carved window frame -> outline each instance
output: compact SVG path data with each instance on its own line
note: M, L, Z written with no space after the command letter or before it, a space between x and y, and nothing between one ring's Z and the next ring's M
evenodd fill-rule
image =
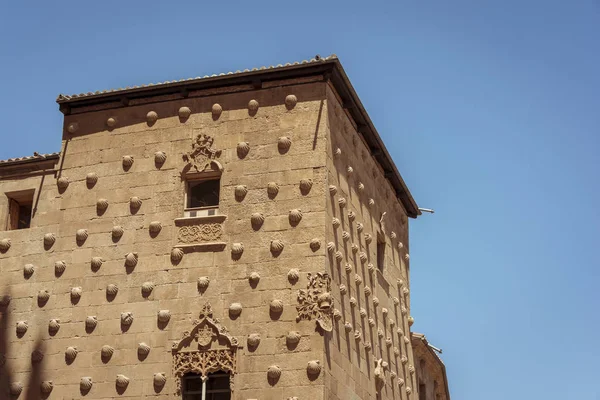
M184 191L183 218L192 218L200 216L210 216L219 215L219 208L221 200L221 180L222 172L219 170L211 170L200 172L187 173L183 176L184 184ZM188 207L188 202L190 194L191 185L195 183L206 182L215 180L219 182L219 202L216 206L198 207ZM202 214L202 211L208 211L206 214ZM209 211L214 211L213 214ZM195 214L199 212L201 214ZM194 215L189 214L194 213Z

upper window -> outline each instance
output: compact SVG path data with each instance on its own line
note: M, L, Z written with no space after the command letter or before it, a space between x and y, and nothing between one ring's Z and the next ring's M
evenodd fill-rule
M377 267L380 272L383 272L385 260L385 254L386 244L385 237L382 233L378 233L377 236Z
M188 374L183 377L182 384L182 400L231 400L230 375L224 372L218 371L219 372L209 373L207 377L203 379L200 375L194 374ZM205 397L201 396L203 391L205 392Z
M7 227L8 230L26 229L30 227L31 223L34 190L28 190L19 192L7 193L9 208Z
M220 194L220 179L212 179L208 180L193 180L187 181L186 201L185 212L185 217L206 216L218 214L218 210Z

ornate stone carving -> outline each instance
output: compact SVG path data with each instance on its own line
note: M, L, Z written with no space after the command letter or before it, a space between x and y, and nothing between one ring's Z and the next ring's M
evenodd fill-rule
M360 252L359 256L361 263L365 264L368 260L367 254L364 252Z
M342 237L344 241L348 241L351 237L350 233L346 231L343 231L342 236Z
M366 297L369 297L372 293L372 291L370 287L369 286L365 286L364 289L364 293Z
M294 226L298 224L301 220L303 216L302 211L298 209L294 209L289 211L289 221L292 226Z
M277 382L280 377L282 372L281 368L277 365L273 365L268 368L267 375L269 381L273 382L273 384Z
M248 104L248 109L250 113L256 113L259 107L259 104L257 100L251 99Z
M108 284L106 288L106 294L109 296L116 296L116 295L118 292L118 286L115 284Z
M334 185L330 185L329 188L330 195L333 196L337 193L337 187Z
M363 190L364 192L365 187L363 183L361 182L359 182L358 185L358 190L362 192Z
M73 362L77 356L78 352L78 351L77 347L71 346L67 348L65 352L65 360L69 363Z
M367 312L365 308L361 307L359 311L359 315L363 318L367 316Z
M359 330L355 330L354 334L354 338L356 341L360 341L362 338L362 334Z
M359 222L358 224L357 222L357 227L356 227L358 232L362 232L364 228L364 225L363 224Z
M116 120L114 117L109 117L108 119L107 117L106 123L107 127L112 128L115 126L117 121Z
M341 223L339 219L335 217L332 220L332 226L337 229L340 225Z
M234 317L234 318L239 316L242 312L243 308L241 303L236 303L238 302L230 304L229 308L229 312L230 316Z
M344 197L340 197L338 200L338 204L340 208L342 208L346 207L347 203L346 199Z
M218 119L220 116L222 112L222 107L220 104L216 103L212 105L211 111L214 119Z
M341 262L343 259L343 253L341 251L337 251L335 254L335 257L337 262Z
M328 252L331 254L333 254L335 250L336 247L334 242L328 242L327 247Z
M159 372L161 373L155 373L153 377L153 383L155 387L161 388L165 385L167 378L165 373Z
M348 165L347 170L348 175L352 175L354 171L353 168L354 167L349 166Z
M114 349L112 346L108 345L103 345L101 349L101 355L102 359L107 361L111 358L114 353Z
M374 319L373 318L369 318L368 321L368 323L370 327L374 327L376 323Z
M282 240L276 239L277 240L272 240L270 244L270 251L273 253L278 254L282 252L285 246Z
M356 307L357 303L357 302L356 298L352 296L351 298L350 296L349 302L351 307Z
M275 182L269 182L267 185L267 191L269 198L274 199L272 198L276 197L279 191L279 185Z
M351 249L353 253L357 253L359 249L359 246L356 244L352 244Z
M409 327L413 325L414 323L414 318L411 316L409 316L408 319L408 323Z
M9 386L9 391L10 395L17 397L20 395L23 389L23 385L22 383L17 381L18 382L11 382Z
M233 391L233 380L236 369L236 353L239 345L237 339L231 336L226 328L220 324L218 319L214 318L212 308L209 303L205 303L200 313L199 320L194 321L192 330L184 332L182 339L174 343L172 348L173 356L173 374L176 379L176 395L181 396L181 378L186 374L191 372L204 376L211 372L222 371L230 373L230 386Z
M331 277L326 273L315 273L317 274L308 273L307 277L308 279L307 289L300 289L297 296L299 305L296 307L298 312L296 320L299 321L304 319L308 320L315 319L319 327L325 331L330 332L333 328L332 324L333 304L333 299L331 295Z
M138 346L137 351L139 356L145 357L149 354L151 349L150 346L143 342L142 342L138 344Z
M117 239L123 236L124 230L121 226L117 225L112 227L111 233L113 238Z
M322 368L319 360L312 360L307 363L307 371L308 375L314 376L318 376L320 373Z
M356 216L355 212L353 211L349 211L348 214L348 219L351 223L352 222L355 220Z
M97 325L98 321L96 316L88 316L85 321L85 326L88 331L90 331L94 329Z
M376 386L376 393L380 393L382 389L385 385L385 378L384 369L382 365L383 361L382 359L379 359L375 360L375 367L374 374Z
M260 228L264 222L265 218L263 214L258 212L257 213L253 213L251 216L251 223L252 227L256 230L260 229Z
M239 142L237 145L236 150L238 157L238 158L242 159L246 157L248 154L250 150L250 146L248 142Z
M408 387L407 385L406 390L405 388L407 394L409 395L413 392L412 391L411 387Z
M97 183L98 179L98 177L96 173L95 172L91 172L86 175L86 184L88 187L92 187Z
M70 294L72 302L77 302L81 298L82 292L82 288L80 287L72 287L71 290Z
M292 142L290 138L286 136L283 136L278 138L278 148L280 152L284 153L288 151L290 149Z
M288 281L293 284L297 282L299 278L299 270L295 268L294 269L290 269L287 276L288 277Z
M334 155L337 157L341 156L342 152L342 151L339 147L334 150Z
M217 241L223 236L223 228L221 223L209 222L211 223L205 223L193 225L187 225L179 227L177 239L179 243L187 244L196 243Z
M251 333L253 334L248 335L247 342L249 348L255 349L260 344L261 338L260 334L256 333Z
M345 295L347 292L347 288L344 284L340 284L339 286L340 294Z
M51 393L53 389L54 386L52 381L43 381L40 386L40 391L41 389L42 394L47 395Z
M44 353L40 350L39 349L35 349L31 354L31 361L35 363L38 363L42 361L44 357Z
M37 297L38 303L40 303L44 304L49 300L50 296L50 294L48 290L43 289L39 291Z
M370 341L365 341L364 343L364 347L366 351L370 351L372 349L372 345Z
M358 285L362 284L363 280L361 276L359 274L355 274L355 278L354 280L356 285Z
M213 148L214 138L205 134L198 134L192 142L192 151L183 155L183 160L187 162L186 171L192 168L197 172L202 172L214 162L215 162L218 170L222 170L221 165L215 161L221 155L222 151Z
M132 324L133 320L133 313L131 312L122 312L120 317L121 323L122 325L129 326Z
M109 204L108 200L104 198L99 198L101 199L98 199L96 204L97 210L97 211L102 212L106 210L108 208Z
M119 388L123 389L127 388L128 385L130 380L129 379L129 378L122 374L118 374L116 378L116 386Z
M376 307L377 307L380 303L379 299L377 298L379 297L373 297L372 301L375 308Z
M82 392L86 392L90 390L92 388L93 384L92 378L90 377L82 377L80 380L80 389Z
M238 256L242 254L244 250L244 246L243 243L233 243L231 249L231 251L233 255Z
M9 238L5 238L1 240L0 241L0 251L3 253L7 252L10 249L11 245L11 241Z
M149 231L150 233L155 235L159 233L162 229L162 225L160 221L151 221L149 225Z
M28 328L28 324L27 321L18 321L16 324L16 331L17 335L21 336L25 334Z
M344 325L345 331L349 333L350 332L353 330L352 324L350 322L346 322Z
M164 323L168 323L171 317L171 314L169 310L160 310L157 314L157 318L159 322Z
M342 318L342 314L341 313L338 309L334 309L333 314L334 319L337 321L338 321Z
M369 244L371 243L373 238L371 234L370 233L366 233L365 236L365 243Z
M285 105L288 110L290 110L294 108L297 103L297 98L294 94L290 94L286 96L285 101Z
M123 169L127 170L128 169L133 165L134 161L134 157L130 155L126 155L122 157L122 163Z
M62 176L57 179L57 186L60 191L65 191L68 187L70 182L69 181L68 177L67 177Z
M257 285L260 280L260 275L259 273L254 271L249 276L249 282L253 285Z
M181 261L184 255L184 251L180 248L175 247L175 248L172 249L170 257L172 262L176 263Z
M155 123L156 122L158 118L158 114L154 111L149 111L146 116L147 123L150 125Z
M60 261L56 261L54 265L55 267L55 274L58 276L62 275L66 269L66 262L61 260Z
M183 106L179 108L178 112L179 118L184 120L190 117L191 113L191 112L190 108L186 106Z
M52 247L56 240L54 233L46 233L44 236L43 240L45 248L48 249ZM8 247L10 247L10 240L6 239L4 240L8 240Z
M316 238L313 238L310 243L310 247L313 252L315 252L319 250L321 246L321 242L320 239Z
M165 162L167 158L167 154L163 151L157 151L156 153L155 151L154 157L155 165L160 166L162 166Z
M210 278L207 276L203 276L198 278L197 283L198 291L202 293L207 289L210 283Z
M142 204L142 200L137 196L134 196L130 198L130 208L136 210L140 208Z
M371 275L372 274L375 272L375 267L373 263L368 263L367 266L368 271Z
M350 263L346 263L345 265L345 269L346 273L350 274L352 272L353 268L351 264Z
M279 313L283 312L284 305L282 300L278 299L273 299L270 303L270 310L271 312L279 314Z
M312 187L313 183L312 179L306 178L300 180L300 189L302 194L308 194L310 191Z
M245 197L248 191L247 186L248 185L237 185L234 190L234 194L237 201L242 201Z
M125 255L125 266L127 267L131 267L131 268L136 266L138 262L138 253L136 252L132 252Z
M32 276L36 268L32 265L34 264L26 264L23 269L24 276L27 278L31 277L31 274Z
M296 345L301 340L301 336L300 332L296 331L289 331L286 337L286 343L289 345Z

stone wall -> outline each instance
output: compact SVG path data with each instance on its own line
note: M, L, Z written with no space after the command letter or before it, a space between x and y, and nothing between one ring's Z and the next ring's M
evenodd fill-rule
M408 228L406 213L389 183L342 106L334 90L327 87L327 118L330 134L327 150L328 190L326 234L329 245L329 265L339 312L334 333L325 343L327 357L331 364L327 376L327 399L416 399L415 379L409 369L414 371L409 329ZM379 242L384 243L385 261L380 271L377 260L377 248ZM378 389L382 397L377 396Z
M297 81L277 82L258 90L246 86L186 94L190 97L173 96L96 108L75 110L65 118L61 160L57 174L68 187L59 191L55 180L47 177L41 188L38 214L28 230L0 232L0 239L10 238L12 246L0 256L0 294L11 296L9 304L1 306L4 349L3 388L23 386L21 399L28 395L52 398L177 398L177 380L173 373L173 344L202 324L219 331L210 346L236 352L234 399L324 398L324 373L308 374L308 361L317 360L325 367L323 336L317 332L317 321L309 315L297 322L298 289L309 289L309 272L312 277L328 268L325 241L326 202L328 198L326 84ZM179 222L200 231L210 222L216 230L190 239L195 246L183 246L181 225L174 220L183 216L185 181L181 178L187 164L181 156L192 151L192 142L200 133L214 138L211 149L220 151L208 168L222 167L219 211L224 217ZM0 182L1 192L30 185L28 180ZM268 377L268 368L277 365L282 371L278 380ZM283 312L275 312L269 307L274 299L282 302ZM250 216L261 213L265 222L254 227ZM24 276L24 265L33 264L33 275ZM18 321L26 321L27 329L17 334ZM267 193L273 182L278 192Z

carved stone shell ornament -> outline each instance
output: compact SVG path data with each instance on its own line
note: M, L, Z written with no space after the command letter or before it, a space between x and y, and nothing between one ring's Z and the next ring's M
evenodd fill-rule
M305 178L300 180L300 184L299 186L302 193L304 194L308 193L311 189L313 185L313 183L312 179Z
M56 261L54 265L55 269L55 274L57 275L61 275L66 269L66 262L61 260L62 261Z
M251 214L251 224L255 229L259 229L262 225L264 222L265 218L263 214L258 212Z
M410 256L407 252L404 257L406 261L409 261L410 260Z
M344 241L348 241L351 237L350 233L346 231L343 231L342 236L342 237Z
M409 289L406 287L405 286L402 290L403 295L405 295L405 296L409 294Z
M149 232L152 234L158 234L162 229L162 225L160 221L151 221L149 225Z
M358 190L362 192L363 190L364 192L365 187L363 183L361 182L359 182L358 185Z
M310 247L313 252L315 252L319 250L321 246L321 242L320 239L316 238L313 238L310 243Z
M157 387L162 387L165 385L167 378L165 373L159 372L161 373L155 373L153 377L153 384Z
M375 205L375 203L374 199L370 198L369 197L368 204L371 207Z
M158 310L157 317L159 322L165 323L169 322L170 318L171 318L171 314L169 310L160 310L159 312Z
M243 243L233 243L231 249L232 254L235 255L240 255L242 254L244 250L244 246Z
M0 307L7 307L10 303L12 299L13 298L9 295L2 295L4 296L0 296Z
M184 119L190 118L191 112L190 108L186 106L183 106L179 108L178 112L179 118Z
M270 251L273 253L278 253L282 252L285 246L282 240L276 239L278 240L272 240L270 244Z
M278 299L275 299L270 302L270 310L275 313L281 313L283 310L284 306L283 301Z
M127 169L131 167L133 165L134 161L134 157L130 155L126 155L122 157L122 164L123 168Z
M250 348L256 348L260 344L261 338L260 334L256 333L253 333L249 335L248 334L247 343Z
M294 94L290 94L285 97L285 104L287 109L290 110L294 108L297 103L297 98Z
M347 274L348 272L348 274L352 272L353 268L351 264L350 263L346 263L345 266L345 270Z
M370 341L366 341L365 340L364 345L365 350L370 351L372 347L372 345Z
M365 286L364 291L365 296L368 297L372 294L372 291L370 287L369 286Z
M343 253L341 251L337 251L335 254L335 257L338 262L341 262L343 259Z
M106 294L110 296L115 296L118 292L118 286L115 284L108 284L106 288Z
M237 185L234 190L234 192L236 200L240 201L244 199L248 191L247 186L245 185Z
M332 226L337 229L340 225L341 223L339 219L334 217L332 220Z
M26 264L23 269L23 272L25 277L29 277L34 273L35 269L36 268L32 265L34 264Z
M307 373L312 376L318 376L320 373L322 368L319 360L312 360L307 363Z
M279 379L281 375L282 371L280 367L277 365L273 365L268 368L267 375L269 379L275 381Z
M184 251L180 248L175 247L175 248L172 249L170 257L173 262L177 262L181 261L184 255Z
M11 240L7 238L3 238L5 239L0 240L0 251L4 253L5 252L6 252L10 249L11 245Z
M48 290L43 289L38 292L37 298L38 302L42 303L46 303L49 299L50 298L50 294Z
M86 183L88 187L92 187L97 183L98 179L98 175L94 172L91 172L86 175Z
M404 246L402 242L398 242L397 245L398 249L400 249L404 248Z
M70 363L70 362L74 361L77 356L78 352L77 347L71 346L65 350L65 357L66 361Z
M365 243L369 244L371 243L373 238L371 234L370 233L366 233L365 236Z
M17 397L22 393L23 388L23 384L20 382L11 382L9 386L9 391L10 395Z
M123 236L124 230L121 226L117 225L112 227L111 233L113 238L119 238Z
M103 345L101 349L101 357L104 359L110 359L110 358L114 353L114 349L112 346L108 345Z
M143 342L140 342L137 349L138 355L145 356L147 356L150 352L151 349L150 346Z
M277 183L275 182L269 182L267 185L267 192L270 198L274 198L278 193L279 191L279 187Z
M293 209L289 211L289 221L291 225L295 225L299 223L301 220L303 216L302 211L298 209Z
M149 111L146 115L146 120L148 124L152 124L156 122L158 118L158 114L154 111Z
M248 154L250 150L250 146L248 142L239 142L237 145L236 150L238 157L241 159L245 158Z
M120 374L116 376L116 386L122 389L124 389L128 386L129 382L129 378L124 375Z
M347 170L348 175L352 175L354 171L353 168L354 167L349 166L348 165Z
M130 207L133 209L138 209L140 208L142 204L142 200L137 196L134 196L130 198Z
M138 253L136 252L132 252L125 255L125 266L130 267L134 267L137 265L138 261Z
M355 307L357 305L357 301L355 297L350 297L349 302L351 306L351 307Z
M297 344L301 340L301 336L300 332L296 331L289 331L286 337L286 343L291 344Z
M152 292L155 286L153 282L149 281L142 283L141 290L142 296L145 298L149 296Z
M387 337L385 342L387 347L391 347L393 343L392 339L389 337Z
M254 285L258 284L258 283L260 280L260 274L257 272L252 272L249 276L249 282Z
M348 214L348 219L351 223L352 222L355 220L356 216L355 212L353 211L349 211Z
M399 356L400 355L400 351L399 348L395 347L394 346L393 352L395 356Z
M97 325L98 321L96 316L88 316L85 321L85 325L88 330L93 330Z
M258 110L259 106L259 104L257 100L256 100L253 99L248 102L248 108L249 112L254 113Z
M72 287L71 290L70 294L72 301L77 301L81 298L82 292L82 288L80 287Z
M395 325L395 321L394 320L390 318L388 324L389 322L389 324L392 329Z
M108 200L104 198L101 198L97 200L96 205L98 211L104 211L108 208L109 204Z
M373 264L372 263L368 263L367 266L368 272L371 274L373 274L375 270L375 268Z
M380 327L377 332L377 334L379 338L383 338L385 336L383 331Z
M52 392L54 386L52 381L43 381L40 386L40 388L41 392L45 395L47 395Z
M403 304L401 307L401 313L402 315L406 315L408 311L406 307Z
M368 323L370 327L374 327L376 323L374 319L373 318L369 318L368 321Z
M217 118L221 115L222 111L222 107L220 104L216 103L212 106L211 110L213 117Z
M340 284L339 286L340 294L345 295L347 292L347 288L344 284Z
M390 234L391 239L395 239L397 236L395 232L393 230Z
M409 395L413 392L412 391L411 387L408 387L407 385L406 390L405 388L407 394Z
M339 148L336 148L334 152L334 155L337 157L341 156L342 152L343 151Z
M21 336L22 335L26 333L28 329L28 325L27 321L18 321L16 324L16 333Z
M54 233L46 233L44 236L43 240L44 244L45 247L49 248L55 243L56 239ZM10 246L10 240L9 242L9 248Z
M338 204L340 208L342 208L346 207L347 203L346 199L342 197L341 196L338 200Z
M406 356L402 356L401 359L401 363L405 365L406 364L408 363L408 358Z
M412 326L414 323L414 318L411 316L408 317L408 322L409 326Z
M387 308L382 308L382 315L385 317L387 317L388 313L389 312Z
M165 152L163 151L157 151L156 153L155 151L154 158L155 164L160 165L164 164L167 158L167 156Z
M335 243L333 242L328 242L327 247L328 252L330 253L334 253L335 249Z
M353 329L352 324L350 322L346 322L344 325L345 331L347 332L351 332Z
M359 246L356 244L352 244L351 249L353 253L357 253L359 249Z
M294 269L290 269L287 275L288 279L289 282L293 284L297 282L299 278L299 270L295 268Z
M82 377L80 380L80 390L84 392L85 392L89 391L92 387L93 386L93 382L92 377Z
M360 341L362 338L362 334L359 330L355 330L354 334L354 338L356 341Z
M128 326L132 324L133 320L133 313L131 312L124 312L122 313L121 314L121 323L124 325Z
M330 185L329 188L330 195L334 196L337 192L337 187L334 185Z
M204 292L208 287L210 283L210 278L207 276L202 276L198 278L197 283L198 290L201 292Z
M341 312L337 309L334 309L333 314L334 319L337 321L341 320L342 316Z
M360 260L363 264L367 262L368 260L368 258L365 252L361 252L359 255Z
M236 317L240 315L242 313L243 307L241 303L231 303L229 307L229 312L232 317Z
M281 151L286 152L290 149L292 142L290 138L286 136L281 136L283 137L279 137L278 142L278 149Z
M355 277L355 284L358 285L362 284L363 280L361 276L358 274L356 274Z
M57 186L59 190L63 191L67 189L70 183L68 178L63 176L62 176L57 179Z
M76 233L76 239L78 243L83 243L88 237L88 233L87 229L78 229Z
M366 317L367 316L367 312L366 309L361 307L359 313L362 318Z
M104 261L103 260L101 257L93 257L91 260L91 266L93 270L95 270L99 269L102 265Z
M362 232L364 228L364 225L361 223L357 223L357 227L356 227L358 232Z

